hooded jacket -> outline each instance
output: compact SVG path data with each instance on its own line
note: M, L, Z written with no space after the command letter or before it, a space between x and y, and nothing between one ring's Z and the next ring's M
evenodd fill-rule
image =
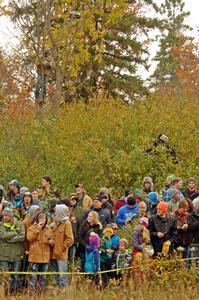
M85 265L85 272L91 272L95 273L100 271L100 256L99 251L97 247L93 245L87 245L86 248Z
M8 262L18 261L22 259L24 255L24 244L25 234L24 225L19 221L15 219L14 218L12 226L10 225L5 222L0 222L0 261L10 261Z
M68 219L67 215L68 209L65 204L58 204L60 205L56 205L55 209L56 221L53 225L54 245L52 253L52 259L62 260L66 260L68 256L68 250L70 246L72 246L74 239L71 223Z
M27 239L29 243L29 254L28 261L34 263L48 263L50 260L50 247L51 247L48 242L48 239L51 238L53 239L53 232L51 228L45 224L44 228L39 228L38 225L38 220L39 212L36 218L36 223L29 227L27 233ZM47 219L46 222L47 224Z

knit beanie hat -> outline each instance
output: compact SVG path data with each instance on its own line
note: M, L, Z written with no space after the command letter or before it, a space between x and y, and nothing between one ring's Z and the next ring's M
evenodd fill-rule
M128 243L127 239L123 238L119 240L119 244L125 244L125 247L127 247L129 243Z
M93 246L95 246L99 248L100 246L100 239L98 235L99 234L94 233L96 232L91 232L90 235L89 240L89 244Z
M161 209L164 214L166 214L168 209L168 203L167 203L163 201L162 201L157 205L157 209Z
M194 199L192 203L193 203L193 205L194 209L199 210L199 195L198 197Z
M63 204L58 204L57 206L56 204L55 211L56 217L58 221L64 221L68 219L68 216L67 215L69 211L67 206Z
M139 198L143 200L146 198L146 197L143 191L137 188L133 189L129 191L132 192L134 195L134 197Z
M158 196L156 192L150 192L148 195L149 198L151 203L154 205L156 205L158 201Z
M104 235L106 232L110 232L113 236L114 232L113 229L110 227L106 227L103 231Z
M13 185L17 187L19 190L20 186L19 181L15 179L11 180L9 183L9 185Z
M148 225L148 218L144 217L141 217L139 221L139 224L144 225L146 228Z
M12 210L11 210L7 207L5 207L2 213L2 217L3 216L7 215L6 216L14 217L14 214Z
M171 199L178 193L179 193L179 190L176 188L169 188L168 191L169 195Z
M173 174L168 176L167 176L166 180L167 179L172 182L173 182L173 180L177 177Z

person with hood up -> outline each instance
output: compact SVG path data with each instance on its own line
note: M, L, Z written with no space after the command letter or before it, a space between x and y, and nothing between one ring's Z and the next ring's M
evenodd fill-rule
M142 183L142 191L147 195L151 192L155 191L154 190L153 181L151 177L147 176L148 177L144 177Z
M27 234L28 228L34 224L36 215L38 213L42 210L41 209L39 206L33 205L29 209L27 217L23 220L23 222L25 230L25 242L24 240L25 255L22 264L22 271L24 271L24 272L28 270L28 265L29 265L28 261L29 249L29 243L27 239ZM24 275L22 275L22 287L26 287L26 276Z
M53 217L54 223L50 226L53 228L54 244L53 250L52 253L52 270L55 272L67 272L67 266L68 250L72 245L74 241L74 238L71 223L69 220L69 211L66 205L62 204L57 204L55 208L55 211ZM61 289L65 288L67 284L67 276L65 275L55 275L55 279L58 285Z
M158 198L158 194L155 192L151 192L148 194L149 202L149 214L152 215L156 214L157 210Z
M0 271L21 271L21 267L22 259L24 255L24 246L25 232L23 224L19 221L14 218L13 211L6 207L5 207L2 213L3 220L0 223ZM17 292L20 288L19 275L13 274L11 278L11 283L10 292Z
M91 231L89 239L89 244L86 245L85 262L85 272L91 272L96 274L96 273L100 271L100 254L99 250L100 244L100 240L99 235Z
M127 198L127 204L119 209L119 210L116 217L116 223L119 225L126 225L132 222L134 218L138 216L139 214L139 209L135 199L133 198L135 197L129 196Z
M14 199L17 194L20 194L20 185L18 180L14 179L10 181L8 185L8 187L9 191L7 192L6 199L7 200L11 202L13 202Z
M47 224L47 215L43 212L39 212L36 216L34 224L29 227L27 233L27 239L29 243L29 255L28 260L30 264L30 272L48 272L48 265L50 258L51 248L54 242L53 232L51 228ZM41 290L45 288L46 280L46 275L40 275L38 278L38 283ZM35 289L36 280L38 275L31 274L29 282L30 289Z

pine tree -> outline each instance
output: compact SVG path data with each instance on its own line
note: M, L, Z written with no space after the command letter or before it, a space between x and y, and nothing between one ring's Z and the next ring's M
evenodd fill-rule
M178 62L179 57L174 54L173 48L178 47L182 47L187 40L191 40L190 36L186 36L186 33L192 28L186 24L186 19L190 13L184 10L185 2L182 0L165 0L161 5L158 10L163 17L162 22L160 29L159 42L159 49L153 61L157 63L157 66L151 78L152 86L159 90L162 89L165 91L165 86L170 85L175 86L176 80L176 73Z

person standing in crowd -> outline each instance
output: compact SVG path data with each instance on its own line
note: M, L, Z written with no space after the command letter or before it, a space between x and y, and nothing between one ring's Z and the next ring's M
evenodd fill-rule
M170 188L169 195L170 193L170 199L171 199L168 203L168 211L170 215L174 217L179 205L180 197L180 193L178 189L174 188Z
M10 181L8 187L9 191L7 192L6 199L7 200L11 202L13 202L14 199L17 194L20 194L20 185L18 181L19 180L14 179Z
M24 244L25 234L24 225L19 221L14 218L14 213L7 207L3 210L2 215L3 219L0 223L0 271L12 271L17 272L21 271L22 260L24 255ZM19 275L13 274L11 278L11 282L10 293L14 293L21 289Z
M52 184L52 180L50 176L46 175L42 177L41 184L41 188L39 188L39 199L43 201L48 200L50 197L51 199L52 193L53 195L51 186Z
M156 214L157 210L158 198L158 194L155 192L151 192L148 194L149 202L149 210L148 210L150 215L152 215Z
M151 243L153 247L154 251L154 257L155 257L163 251L163 247L167 248L163 246L168 246L168 252L169 254L172 250L172 246L176 245L177 233L177 228L175 220L170 216L167 214L168 208L168 203L161 201L157 206L157 213L150 218L149 219L149 224L148 228L150 232L151 239Z
M193 200L193 212L188 215L187 220L187 227L189 238L190 243L192 244L194 248L193 257L199 257L199 197L198 197ZM196 262L197 266L199 266L199 259L197 259Z
M78 201L78 199L77 195L71 195L70 200L70 205L69 210L78 218L79 222L82 222L83 220L83 218L85 214L85 210L81 206L77 205Z
M28 214L30 208L33 203L31 192L25 192L23 196L23 207L26 213Z
M103 236L101 240L100 253L100 259L101 269L102 271L111 270L111 266L113 261L113 255L114 251L112 248L112 242L111 237L113 234L114 233L112 228L110 227L106 227L103 231ZM107 273L103 273L102 276L103 287L106 287L108 284L109 274Z
M122 206L126 205L126 199L125 195L121 195L123 196L119 196L115 202L113 206L114 214L115 215L117 215L118 211Z
M27 240L29 244L29 255L28 259L30 267L30 271L34 273L35 272L48 272L48 265L50 260L50 256L51 248L54 242L53 232L51 228L47 224L47 215L43 212L39 212L36 217L34 224L28 228L27 233ZM40 290L44 289L46 284L46 275L40 275L38 278L38 282ZM37 275L32 274L30 275L29 286L31 290L35 290Z
M77 253L81 260L81 266L82 270L84 270L85 260L85 252L86 246L89 242L89 237L91 232L96 232L100 237L103 229L103 227L99 220L99 215L98 213L94 211L90 211L88 215L87 220L82 223L79 230L78 237L79 246L78 247Z
M57 204L55 208L55 210L53 218L54 222L51 226L53 230L54 242L54 244L52 254L52 261L51 259L52 266L52 270L55 272L67 272L67 266L68 250L72 245L74 241L74 237L73 235L71 223L69 220L69 211L66 205L62 204ZM67 284L67 276L65 275L57 275L59 274L55 275L55 279L58 285L61 289L65 288Z
M186 188L183 192L184 197L187 198L188 198L193 201L193 200L199 196L199 192L196 189L196 181L194 177L190 177L187 182L188 184L187 190Z
M103 203L100 195L96 195L93 201L93 205L92 206L87 212L84 217L84 219L86 219L88 215L91 211L94 211L98 213L101 224L102 224L104 228L106 225L111 223L111 219L110 210L109 210L106 208L102 208Z
M185 259L189 258L190 254L189 247L190 244L188 232L187 228L188 228L187 222L189 205L187 201L188 200L181 200L179 203L179 205L177 210L175 213L175 218L178 232L177 233L177 246L179 246L183 247L182 258L186 258ZM185 262L189 265L190 264L189 261L187 261Z
M89 238L89 242L86 246L85 259L85 272L90 272L96 274L100 271L100 255L99 251L100 243L100 239L97 233L91 232Z
M169 202L170 198L170 196L168 192L169 188L172 187L173 180L174 180L176 176L174 174L167 176L167 178L165 180L165 185L162 189L160 193L160 199L166 201L164 202Z
M183 190L183 180L181 178L177 177L173 180L172 184L172 188L173 187L175 188L178 189L180 196L180 200L184 200L185 198L182 192ZM169 191L170 193L170 190Z
M116 223L119 225L126 225L132 222L135 217L138 217L139 213L139 209L135 199L131 196L128 196L127 199L127 204L119 209L119 210L116 217Z
M85 190L83 184L80 183L75 186L76 190L76 194L78 199L77 205L83 207L83 208L86 212L92 205L92 199L87 195Z
M39 198L39 193L37 189L33 189L31 193L33 204L34 205L41 206L41 202Z
M148 194L149 193L154 191L153 181L151 177L147 176L148 177L144 177L142 183L142 190L147 196Z

